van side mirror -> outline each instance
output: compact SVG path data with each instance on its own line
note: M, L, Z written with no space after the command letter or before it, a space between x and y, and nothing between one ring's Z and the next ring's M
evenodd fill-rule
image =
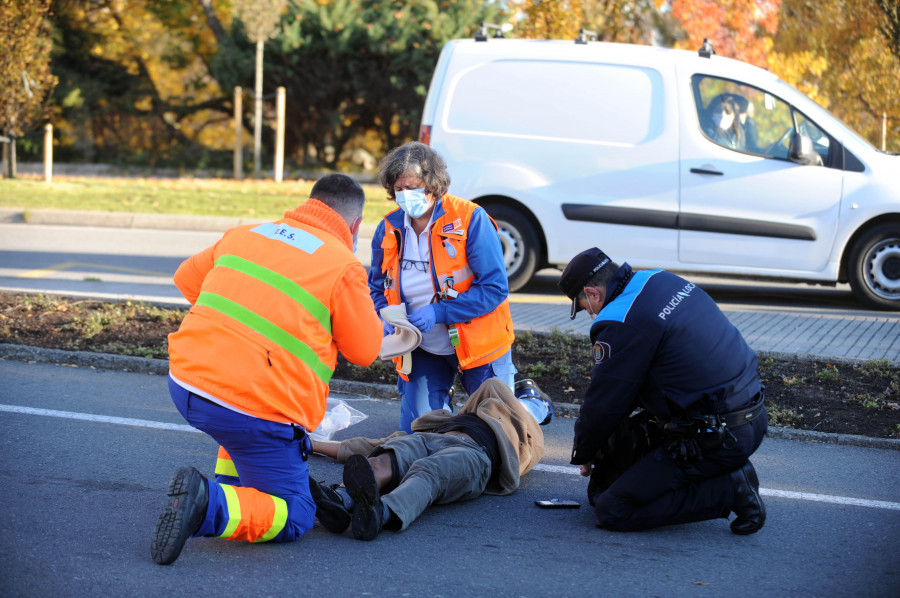
M819 166L823 165L821 157L815 150L811 138L804 134L794 131L791 138L789 149L789 156L790 160L803 165L815 165Z

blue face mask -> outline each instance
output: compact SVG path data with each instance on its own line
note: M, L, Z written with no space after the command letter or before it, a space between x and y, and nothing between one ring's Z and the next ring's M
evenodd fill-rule
M395 191L396 200L399 207L411 218L419 218L431 207L424 189L414 189L412 190Z

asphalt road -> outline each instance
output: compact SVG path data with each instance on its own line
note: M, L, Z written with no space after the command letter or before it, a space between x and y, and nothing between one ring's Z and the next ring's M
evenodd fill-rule
M222 233L204 231L16 224L0 223L0 288L22 290L65 292L93 296L132 296L146 300L187 305L171 282L171 276L182 260L218 240ZM827 286L765 281L751 281L696 275L689 278L699 284L724 307L736 305L767 308L784 306L851 315L884 313L864 309L853 297L848 285ZM548 269L540 272L532 282L514 296L516 301L566 305L556 286L560 271ZM371 258L369 239L361 238L357 254L367 267Z
M507 497L484 496L471 502L431 508L404 533L384 533L369 544L316 527L297 543L253 545L206 538L189 540L182 557L171 567L156 566L149 557L149 535L165 500L165 488L174 469L189 463L210 474L217 445L210 439L186 426L170 401L163 376L0 360L0 471L4 490L0 496L0 593L4 596L185 596L217 591L240 596L312 595L333 596L791 596L895 596L900 583L897 555L900 551L900 452L767 438L754 458L768 511L768 523L757 535L742 537L731 534L724 519L639 533L615 533L598 529L585 497L585 482L568 463L573 421L559 418L544 429L547 449L540 466L525 477L519 492ZM399 412L397 402L346 397L369 418L340 434L379 436L392 432ZM312 475L327 482L340 481L340 467L326 458L313 457ZM582 501L580 510L540 510L533 500L554 497Z

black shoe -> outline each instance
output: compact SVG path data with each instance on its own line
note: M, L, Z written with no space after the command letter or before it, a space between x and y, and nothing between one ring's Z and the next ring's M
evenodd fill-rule
M209 500L207 480L198 470L192 467L181 467L173 476L169 484L167 494L170 498L164 512L160 516L153 533L151 544L151 552L153 559L157 564L166 565L173 563L179 556L187 539L199 529L206 515Z
M741 535L747 535L755 533L763 527L766 519L765 507L759 493L759 481L753 465L748 461L743 467L730 474L734 487L734 500L732 509L737 516L730 524L732 532Z
M349 457L344 467L343 478L344 485L354 501L354 508L352 514L351 527L354 537L360 540L372 540L381 532L383 525L383 508L374 471L367 458L358 454Z
M333 533L342 533L349 527L351 520L351 513L346 507L340 494L333 489L310 478L310 491L317 508L316 515L322 525L329 531Z

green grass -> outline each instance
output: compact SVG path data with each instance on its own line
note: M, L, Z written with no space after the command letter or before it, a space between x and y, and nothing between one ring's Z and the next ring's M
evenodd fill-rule
M314 181L288 181L278 184L270 180L247 180L178 178L174 179L83 177L69 176L54 176L52 184L46 184L41 177L25 175L18 178L0 180L0 207L20 208L26 211L47 209L231 217L265 220L280 218L284 212L306 201ZM368 224L377 224L385 214L396 207L395 203L387 199L386 192L378 185L363 185L367 198L363 221Z

